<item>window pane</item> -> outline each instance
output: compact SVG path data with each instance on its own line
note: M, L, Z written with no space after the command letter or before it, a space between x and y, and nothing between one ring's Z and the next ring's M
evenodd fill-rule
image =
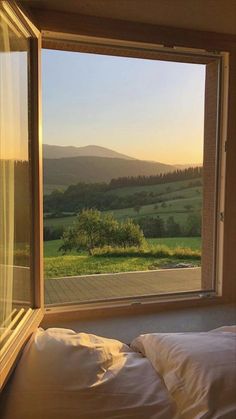
M216 131L217 109L208 100L206 112L206 64L198 64L45 50L43 54L44 148L44 224L45 290L47 304L73 303L207 290L214 290L213 277L204 266L204 279L201 271L202 241L207 244L210 256L205 258L212 272L214 248L213 227L210 236L205 226L215 219L215 202L204 210L204 238L202 234L202 222L203 196L208 196L208 183L203 178L211 173L215 180L216 153L211 154L209 167L209 153L216 149ZM208 111L215 115L211 136L206 128ZM217 91L217 79L213 79L213 90ZM204 134L211 146L204 146ZM216 193L211 183L211 198Z
M1 350L17 326L29 314L32 304L30 270L30 225L31 221L29 175L29 151L28 144L29 140L28 129L28 41L18 28L0 8L0 296L0 310Z

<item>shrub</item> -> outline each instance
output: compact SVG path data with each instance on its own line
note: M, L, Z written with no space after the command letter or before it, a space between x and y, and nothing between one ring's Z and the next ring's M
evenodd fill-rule
M65 253L74 249L77 251L86 250L91 255L93 254L95 248L101 248L105 246L109 246L113 247L118 246L124 247L131 246L135 246L140 247L144 240L143 233L139 226L135 224L132 220L127 220L124 222L120 223L110 214L104 216L100 211L93 209L87 209L81 211L72 227L63 233L63 243L59 250Z

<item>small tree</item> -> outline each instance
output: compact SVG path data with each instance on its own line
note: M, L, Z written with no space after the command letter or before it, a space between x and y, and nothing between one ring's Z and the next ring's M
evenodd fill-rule
M108 233L108 229L109 221L108 217L103 219L100 212L96 210L92 209L87 209L81 211L72 227L69 228L62 236L63 240L63 244L59 250L65 253L74 249L77 251L87 250L91 256L95 247L100 247L104 245L110 236ZM109 234L114 227L110 226Z
M69 227L62 237L63 243L59 250L64 253L72 251L74 249L77 251L86 250L91 256L96 247L102 247L106 245L113 246L118 246L122 245L123 247L132 246L140 246L144 240L143 233L139 226L135 224L132 220L128 220L120 224L111 214L104 215L99 211L92 209L87 209L81 211L72 227Z

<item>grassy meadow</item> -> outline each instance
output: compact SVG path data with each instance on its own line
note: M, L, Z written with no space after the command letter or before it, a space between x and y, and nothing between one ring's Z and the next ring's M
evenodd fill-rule
M120 196L124 196L144 192L151 192L157 194L157 202L147 205L141 205L139 211L131 207L106 211L103 213L112 213L116 219L123 220L128 218L137 219L144 217L149 217L158 216L163 219L164 223L171 216L173 216L176 222L183 226L185 225L187 218L190 213L198 212L201 210L202 202L202 186L188 187L190 181L179 181L177 182L171 182L167 184L141 186L118 188L105 193ZM74 222L77 216L62 216L64 217L52 218L45 218L44 222L44 226L49 227L67 227ZM158 202L158 198L161 198L162 202Z
M181 262L196 266L200 266L201 254L201 237L163 237L161 238L147 238L145 249L111 249L107 248L95 250L94 254L90 256L85 252L78 253L74 251L65 255L58 251L63 240L53 240L45 241L44 248L45 277L50 278L91 274L149 270L173 266ZM154 185L138 186L126 186L105 191L104 194L123 198L146 193L153 203L145 205L102 211L106 214L111 213L119 222L129 218L134 220L160 217L165 224L170 216L183 230L190 214L200 214L202 203L202 194L201 177L193 180L184 180ZM65 212L64 216L54 218L47 215L44 220L44 226L52 229L59 228L65 229L75 222L76 216Z
M152 270L181 263L187 263L196 266L200 266L201 242L200 237L186 238L179 238L147 239L147 247L138 252L137 249L115 250L107 249L99 250L92 256L82 253L73 252L63 256L58 250L62 242L58 240L49 241L44 243L44 253L45 279L53 278L57 277L119 272Z

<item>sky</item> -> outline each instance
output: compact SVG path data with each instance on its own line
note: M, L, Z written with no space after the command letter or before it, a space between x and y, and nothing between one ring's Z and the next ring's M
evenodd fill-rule
M42 59L43 105L43 142L47 144L80 146L93 145L99 145L139 159L156 161L172 164L202 163L203 157L204 99L205 77L205 65L179 63L109 56L72 52L43 50Z

